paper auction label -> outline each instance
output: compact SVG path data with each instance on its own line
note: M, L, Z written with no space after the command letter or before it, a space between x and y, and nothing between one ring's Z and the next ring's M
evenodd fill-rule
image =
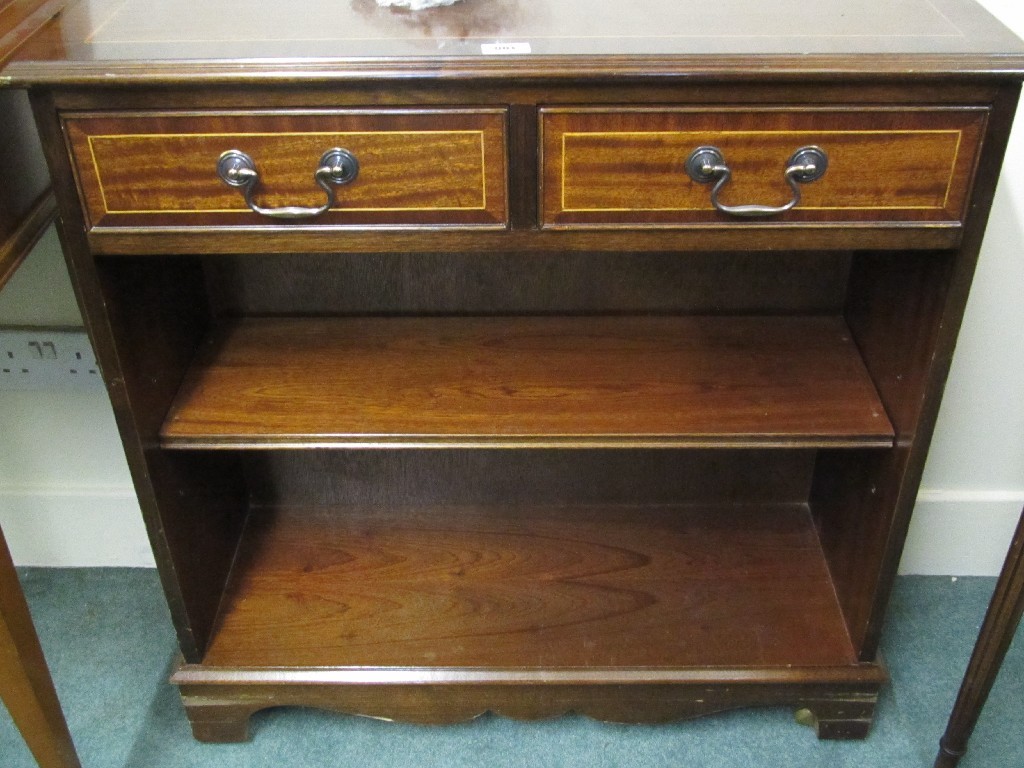
M485 43L481 44L481 52L485 55L504 55L527 54L531 53L531 47L530 43L524 42L518 43Z

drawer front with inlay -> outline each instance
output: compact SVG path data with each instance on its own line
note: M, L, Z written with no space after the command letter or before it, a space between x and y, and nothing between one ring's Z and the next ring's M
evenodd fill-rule
M89 224L93 227L254 226L285 224L375 226L505 226L507 221L506 114L504 109L454 110L354 110L325 112L65 114L65 127Z
M954 226L962 219L987 117L986 108L837 108L801 108L629 109L545 109L541 111L543 227L609 226L679 226L746 222L815 223L902 222Z

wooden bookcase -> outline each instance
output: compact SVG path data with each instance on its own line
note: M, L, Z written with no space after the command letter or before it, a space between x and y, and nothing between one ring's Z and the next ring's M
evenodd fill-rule
M33 105L55 178L69 263L116 412L184 658L174 675L198 739L242 740L252 712L289 703L420 722L451 722L488 711L529 718L575 711L614 721L659 721L757 704L806 708L821 737L864 737L886 673L877 653L883 620L1024 71L1022 46L975 6L950 0L910 3L903 39L879 39L862 13L838 14L829 37L777 38L769 28L779 14L811 9L809 2L731 3L739 38L715 10L703 39L657 35L686 25L684 8L657 2L620 20L580 18L577 0L553 0L542 7L546 36L524 18L499 19L502 39L535 38L530 56L480 57L471 3L430 13L436 28L410 28L408 15L314 4L307 10L344 16L349 39L301 41L302 19L286 41L258 18L228 44L216 8L174 14L175 4L82 2L60 18L5 71L12 84L33 86ZM323 204L337 158L318 170L317 157L337 146L356 157L360 170L317 215L285 222L248 209L242 191L219 180L218 167L250 154L258 175L250 202L265 209ZM780 205L797 188L802 198L791 210L751 219L714 210L711 186L688 178L686 157L704 145L719 147L730 170L709 168L723 204ZM808 145L825 151L829 169L817 182L786 182L812 165L789 157ZM444 55L422 52L431 35L451 43ZM371 43L359 30L376 23L389 31Z

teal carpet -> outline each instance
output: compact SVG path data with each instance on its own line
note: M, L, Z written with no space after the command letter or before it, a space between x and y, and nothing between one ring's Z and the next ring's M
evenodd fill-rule
M864 742L818 742L812 731L794 723L790 710L772 709L734 712L666 726L610 726L574 716L526 724L492 716L452 727L413 726L297 709L271 710L252 718L253 742L241 745L202 745L193 740L175 690L165 682L176 651L174 638L155 571L114 569L22 569L20 574L84 768L302 768L309 766L452 768L570 768L692 767L697 768L879 768L930 767L995 580L901 577L894 593L884 651L893 680L881 698L872 735ZM962 768L1024 768L1024 644L1016 642L974 735ZM33 768L34 764L5 713L0 718L0 768Z

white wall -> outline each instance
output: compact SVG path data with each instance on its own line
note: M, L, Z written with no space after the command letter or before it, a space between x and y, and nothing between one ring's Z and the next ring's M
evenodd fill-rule
M1021 114L1013 134L937 428L901 569L904 573L997 574L1024 499L1024 252L1024 118ZM16 561L26 565L118 565L151 566L153 562L105 393L97 392L0 393L0 522ZM0 324L79 325L81 321L53 232L45 237L0 297ZM981 0L983 5L1024 38L1024 7L1015 0Z
M0 392L0 524L16 562L23 565L88 566L113 565L151 566L153 559L106 394L102 388L91 390L64 390L49 392ZM51 228L0 295L0 325L80 326L82 322L56 235Z
M1024 110L1019 110L997 191L990 221L945 394L901 569L920 573L997 574L1024 501L1024 247ZM1019 35L1024 38L1024 7L1019 0L980 0L981 4Z

